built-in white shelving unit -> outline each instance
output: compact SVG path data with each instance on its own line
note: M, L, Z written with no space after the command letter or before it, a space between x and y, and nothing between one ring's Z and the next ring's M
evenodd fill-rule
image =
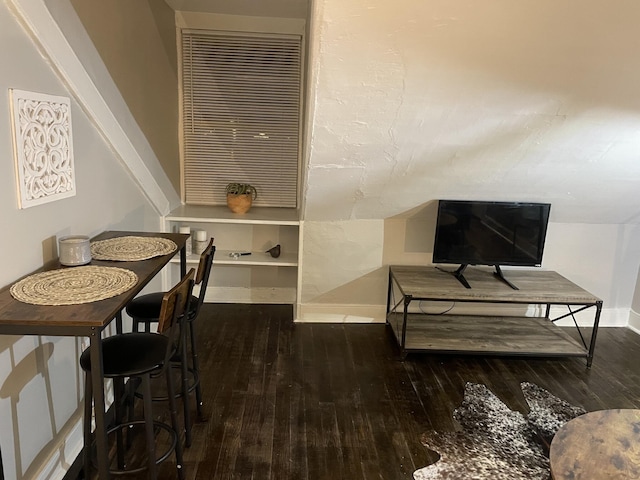
M297 298L300 233L300 223L297 209L256 207L244 214L234 214L225 206L182 205L164 217L164 227L167 232L177 231L182 226L189 226L194 237L197 230L207 231L207 238L213 237L216 251L212 273L205 301L236 303L287 303L296 304ZM179 276L178 257L172 261L169 283L177 283ZM281 244L281 255L275 259L266 251L277 244ZM187 258L188 266L196 268L200 256L195 252ZM229 255L234 252L248 252L251 254L234 258Z

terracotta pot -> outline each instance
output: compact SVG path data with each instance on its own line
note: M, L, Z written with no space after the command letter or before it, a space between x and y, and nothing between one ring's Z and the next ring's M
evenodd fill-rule
M233 213L237 213L242 214L247 212L251 208L253 199L251 194L235 194L227 193L227 204L229 208Z

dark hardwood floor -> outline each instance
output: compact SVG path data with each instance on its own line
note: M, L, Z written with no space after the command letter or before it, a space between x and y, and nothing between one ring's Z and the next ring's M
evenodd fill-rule
M557 396L589 410L616 408L640 408L640 336L625 328L600 328L593 367L587 370L585 359L448 356L411 354L401 363L390 333L383 324L293 324L291 306L205 304L198 322L206 419L194 424L194 444L184 452L186 480L237 479L306 480L411 479L413 471L437 460L437 456L421 445L420 434L430 429L455 430L451 411L461 403L465 382L484 383L511 408L526 413L528 409L518 384L523 381L534 382ZM174 465L166 461L159 472L162 479L176 478ZM142 475L124 478L146 478Z

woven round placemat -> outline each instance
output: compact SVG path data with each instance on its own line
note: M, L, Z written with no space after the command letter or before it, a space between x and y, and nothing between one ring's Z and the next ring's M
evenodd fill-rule
M121 268L89 265L70 268L65 268L33 274L17 282L10 287L10 293L15 299L25 303L37 305L72 305L92 302L109 298L125 292L137 284L138 278L134 272Z
M124 236L93 242L91 244L91 248L92 258L99 260L122 261L135 261L144 260L173 253L177 250L177 245L171 240L159 237Z

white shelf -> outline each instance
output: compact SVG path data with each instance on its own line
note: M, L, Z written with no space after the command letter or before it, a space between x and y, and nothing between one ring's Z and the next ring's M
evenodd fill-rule
M283 225L299 225L298 213L297 209L283 208L255 207L245 214L236 214L232 212L225 206L182 205L168 214L165 218L168 221L184 222L219 223L260 224Z
M297 303L297 286L299 279L298 260L300 244L300 223L297 209L256 207L244 214L234 214L225 206L182 205L164 217L165 231L177 231L180 226L189 226L192 232L205 229L208 238L213 238L216 251L213 261L214 267L206 294L206 301L246 303ZM179 255L170 261L174 266L170 275L169 286L178 282L178 271ZM281 244L281 255L275 259L266 251L277 244ZM195 268L199 262L200 255L193 254L187 257L187 263ZM251 255L234 258L229 255L233 252L251 252Z
M263 252L252 252L252 255L241 256L237 259L230 256L233 251L229 250L216 250L214 257L213 263L220 265L255 266L269 266L274 267L278 266L285 267L298 267L298 261L297 255L293 254L283 254L276 258L271 257L270 254ZM187 264L198 264L201 256L193 254L187 257ZM177 256L170 261L173 263L179 263L181 259Z

